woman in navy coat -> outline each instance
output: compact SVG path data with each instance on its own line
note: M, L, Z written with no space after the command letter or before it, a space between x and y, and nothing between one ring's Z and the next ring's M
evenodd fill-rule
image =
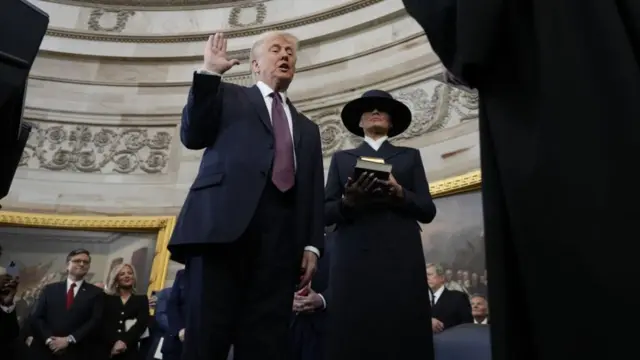
M428 360L433 358L429 289L425 276L426 271L419 223L431 223L436 213L419 151L413 148L394 146L387 139L406 131L411 121L411 111L384 91L372 90L345 106L342 112L343 123L350 132L365 139L363 144L354 149L335 152L332 158L326 186L325 217L327 225L336 225L335 240L327 305L329 316L328 340L326 359L335 360L369 359L375 360L416 359ZM377 181L367 176L352 180L356 163L360 157L378 158L393 166L388 181Z

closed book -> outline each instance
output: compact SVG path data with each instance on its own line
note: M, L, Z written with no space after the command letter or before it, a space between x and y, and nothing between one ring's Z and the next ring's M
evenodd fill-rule
M392 165L385 163L383 159L366 157L362 157L357 160L354 170L353 179L355 181L364 173L371 174L379 180L384 181L388 180L392 169Z

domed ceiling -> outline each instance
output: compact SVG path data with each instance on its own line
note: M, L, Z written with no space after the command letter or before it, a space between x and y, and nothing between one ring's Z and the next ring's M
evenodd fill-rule
M195 0L44 0L46 1L58 3L79 5L94 6L115 6L138 7L142 8L147 7L177 7L213 5L217 7L227 5L236 5L239 3L255 3L269 1L267 0Z

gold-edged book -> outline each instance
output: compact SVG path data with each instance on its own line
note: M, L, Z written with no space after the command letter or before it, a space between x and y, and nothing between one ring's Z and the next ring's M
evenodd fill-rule
M372 173L377 179L382 180L388 180L392 169L392 165L385 163L384 159L379 158L367 157L360 157L357 161L354 170L353 179L356 180L360 177L362 173Z

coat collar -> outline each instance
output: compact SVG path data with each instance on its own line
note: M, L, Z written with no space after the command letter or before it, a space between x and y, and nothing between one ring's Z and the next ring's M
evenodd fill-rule
M358 157L372 157L383 158L385 161L407 150L403 147L397 147L393 145L388 141L385 141L381 146L378 151L374 150L368 143L364 142L358 147L353 149L348 150L344 151Z

